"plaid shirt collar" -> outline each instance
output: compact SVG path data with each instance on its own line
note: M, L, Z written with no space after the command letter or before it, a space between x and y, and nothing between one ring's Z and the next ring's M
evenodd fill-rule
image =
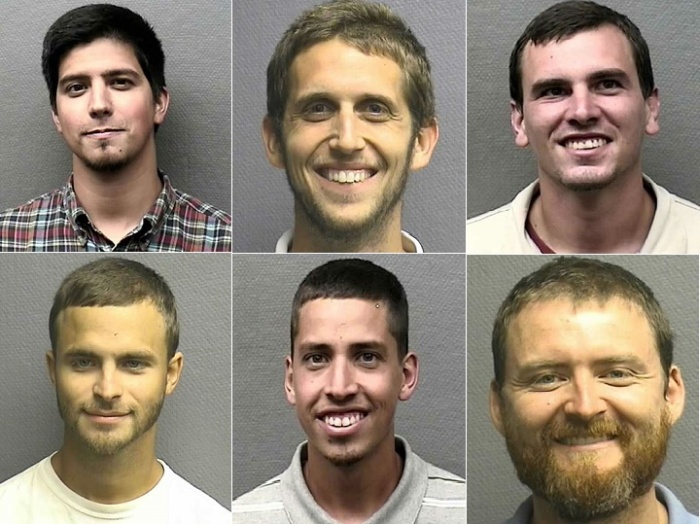
M147 213L133 230L124 237L138 237L140 241L147 244L152 233L158 231L167 217L173 210L177 196L167 176L159 170L158 175L163 185L161 192ZM87 213L78 201L73 185L73 175L71 174L66 184L61 190L62 204L69 222L83 246L90 238L96 241L104 235L92 224Z

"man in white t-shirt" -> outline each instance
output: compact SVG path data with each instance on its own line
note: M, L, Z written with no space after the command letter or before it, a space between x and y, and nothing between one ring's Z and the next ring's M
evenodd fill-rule
M112 522L155 524L230 523L230 513L210 497L180 477L155 456L156 423L165 399L177 386L183 366L183 355L178 351L179 327L174 296L165 281L153 270L137 262L122 258L103 258L77 269L66 277L55 296L49 319L51 350L45 355L48 374L56 389L59 412L64 422L64 437L60 450L0 485L0 521L16 524L43 523L85 523Z

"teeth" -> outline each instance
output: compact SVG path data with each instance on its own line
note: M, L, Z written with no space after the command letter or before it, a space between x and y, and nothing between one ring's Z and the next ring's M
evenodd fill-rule
M569 140L565 142L565 147L576 150L582 150L593 149L601 147L607 143L607 140L603 138L595 138L597 139L575 140Z
M326 178L332 181L340 183L352 183L361 182L372 176L372 173L368 170L364 169L358 170L341 170L329 169L328 168Z
M351 426L355 424L364 418L364 414L360 413L354 414L348 414L341 416L328 416L328 415L324 417L324 422L329 425L335 427L346 427Z

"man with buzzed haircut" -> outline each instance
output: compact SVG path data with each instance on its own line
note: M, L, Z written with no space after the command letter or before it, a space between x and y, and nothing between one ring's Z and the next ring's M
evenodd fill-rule
M333 0L306 11L287 30L278 44L267 68L267 113L263 122L263 136L267 158L272 165L285 171L294 196L294 225L277 241L276 252L423 252L420 242L401 228L403 196L409 174L428 165L439 136L430 67L425 50L405 23L385 5L357 0Z
M16 524L122 522L132 524L189 524L230 523L230 513L214 500L181 477L155 456L156 424L165 399L177 386L183 366L183 354L177 351L179 340L179 325L174 295L160 275L140 263L122 258L102 258L77 269L67 276L56 293L49 317L49 331L52 349L46 353L46 363L49 376L56 389L59 412L64 422L63 443L58 451L0 485L0 521Z
M638 27L625 15L591 1L570 0L550 6L532 20L514 46L510 62L511 122L517 147L531 147L537 160L538 178L506 205L467 221L467 254L577 253L662 253L671 254L700 253L700 207L667 191L643 172L641 155L643 136L659 133L660 98L654 79L649 49Z
M655 481L663 465L672 427L682 415L686 392L680 368L674 363L672 331L666 316L649 286L620 266L601 261L571 257L555 259L519 281L502 303L493 326L492 343L494 375L489 394L491 419L504 438L519 480L531 489L533 495L520 506L507 524L626 523L698 524L698 517L690 514L669 488Z
M72 153L72 173L65 186L0 214L0 251L231 251L231 219L229 214L173 188L168 177L157 167L155 133L165 119L170 101L164 74L165 57L161 44L152 27L139 15L123 7L107 4L93 4L72 9L57 19L45 34L42 57L42 69L49 92L53 122Z
M417 386L419 370L418 357L408 346L408 304L404 288L391 272L366 260L342 259L328 262L311 271L299 286L293 300L290 331L291 353L285 360L285 391L288 402L295 407L299 421L308 439L298 447L290 466L285 472L235 500L232 507L234 521L248 524L335 523L398 524L463 524L466 517L466 487L464 479L427 463L412 451L406 440L394 434L394 416L398 401L408 401Z

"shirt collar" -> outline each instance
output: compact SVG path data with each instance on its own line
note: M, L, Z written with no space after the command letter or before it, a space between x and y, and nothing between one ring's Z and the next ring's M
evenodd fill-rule
M136 227L127 237L139 232L144 236L150 236L161 228L166 218L172 211L177 200L177 196L167 176L159 170L158 175L163 185L162 189L152 206ZM72 173L62 191L62 197L63 207L69 222L83 246L89 237L100 233L92 224L86 211L79 203L73 185L73 176Z

